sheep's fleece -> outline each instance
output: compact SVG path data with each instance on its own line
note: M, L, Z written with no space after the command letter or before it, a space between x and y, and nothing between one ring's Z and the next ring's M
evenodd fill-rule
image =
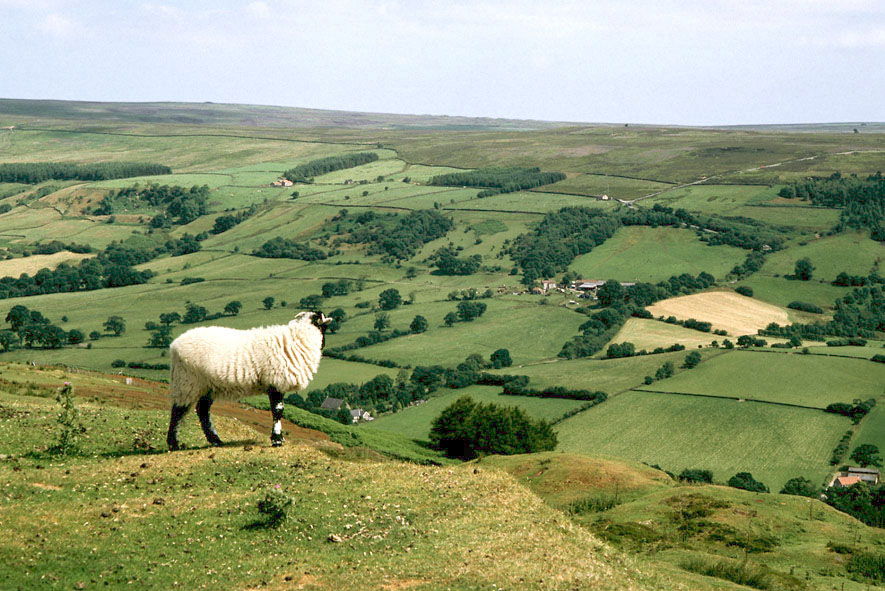
M171 353L170 397L174 405L190 407L211 390L212 400L235 399L265 393L270 385L280 392L305 389L316 373L322 356L323 331L312 322L313 312L301 312L287 324L241 330L223 327L200 327L189 330L174 340L170 347Z

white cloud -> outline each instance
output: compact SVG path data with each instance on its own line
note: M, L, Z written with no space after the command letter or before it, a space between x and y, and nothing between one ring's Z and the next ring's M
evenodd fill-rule
M64 37L71 35L76 28L73 22L69 19L57 13L49 13L37 26L38 30L53 36Z
M848 31L839 36L837 40L837 45L848 48L875 47L885 47L885 26L863 31Z
M271 16L271 12L270 8L267 3L259 0L260 1L254 1L247 5L247 11L252 14L259 17L263 18L267 18Z

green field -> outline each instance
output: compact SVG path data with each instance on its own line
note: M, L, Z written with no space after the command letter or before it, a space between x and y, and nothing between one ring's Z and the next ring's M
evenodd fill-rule
M771 254L767 259L762 271L766 275L789 275L794 273L796 260L808 257L815 267L812 281L823 280L831 283L841 271L853 275L869 275L872 270L877 268L885 256L885 245L870 239L868 231L860 233L846 233L814 240L805 245L799 245Z
M822 408L833 402L850 402L856 398L866 399L879 396L885 379L885 366L860 360L792 354L733 351L702 363L696 368L663 381L638 388L659 391L734 397Z
M794 301L799 300L817 305L825 309L832 308L836 299L845 296L851 288L833 286L828 283L823 283L813 280L806 282L789 280L782 277L767 276L761 273L757 273L739 282L733 286L747 286L753 290L753 296L757 299L783 307Z
M704 271L720 279L735 265L741 262L745 255L740 249L728 246L709 246L699 241L693 231L669 228L657 228L632 226L619 229L613 237L589 253L577 257L569 268L585 279L618 279L622 281L644 281L652 283L666 279L672 275L687 273L694 275Z
M766 187L733 185L694 185L669 190L643 201L644 205L658 204L676 209L680 208L691 211L724 215L731 215L737 209L746 205L762 203L768 201L776 196L776 192Z
M584 195L596 196L607 195L613 199L634 199L670 188L672 185L665 183L630 178L626 178L603 175L580 174L547 186L538 191L551 192L560 191L564 193L574 193Z
M872 444L879 448L880 452L885 452L885 401L882 397L878 397L878 403L863 419L852 440L852 451L861 444ZM850 457L849 453L846 457Z
M513 375L529 375L531 386L538 388L559 385L604 392L611 395L631 389L643 383L645 375L653 375L657 369L667 362L673 363L678 370L689 351L668 353L607 360L593 359L558 360L554 362L533 364L520 367L512 367L498 372ZM720 350L704 349L701 353L705 359L721 354Z
M635 391L623 394L559 424L557 428L561 449L568 452L606 455L657 464L674 473L690 468L711 469L717 481L724 481L736 473L747 471L773 489L781 487L789 478L802 476L821 483L829 471L828 460L834 447L851 422L847 418L819 411L681 395L648 393Z
M469 396L478 402L496 404L500 406L514 406L520 408L534 418L551 421L559 418L569 411L581 406L585 402L565 399L547 399L535 397L500 395L501 388L486 386L472 386L464 389L439 391L425 402L405 409L396 413L381 415L373 421L365 424L366 428L395 432L418 440L427 440L432 422L442 411L460 397Z

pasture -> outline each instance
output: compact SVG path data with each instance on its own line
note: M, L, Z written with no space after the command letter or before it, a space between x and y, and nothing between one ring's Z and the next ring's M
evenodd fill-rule
M736 350L704 362L694 369L648 386L640 386L636 389L742 398L813 407L822 409L832 402L851 402L856 398L866 399L880 395L885 378L885 365L873 363L860 359L850 359L791 353L757 352Z
M851 442L852 451L861 445L866 444L874 445L880 449L880 458L885 451L885 400L880 396L877 404L864 418L861 422ZM849 453L846 457L851 457Z
M747 471L773 489L778 489L790 478L802 476L816 483L823 481L829 471L828 463L832 450L850 423L847 418L817 410L790 408L760 403L744 402L689 396L632 391L621 395L564 421L557 426L559 449L567 452L609 456L656 464L676 474L687 468L711 469L717 481L724 481L739 472Z
M761 272L766 275L778 275L785 276L793 274L796 261L807 256L815 266L812 281L822 280L832 282L841 271L853 275L868 275L874 270L878 269L885 256L885 247L882 243L869 239L869 231L844 233L813 240L804 245L798 245L769 255Z
M756 334L758 330L773 322L783 325L789 323L789 315L785 310L752 298L746 297L734 292L717 290L676 297L657 302L647 308L654 316L674 316L682 321L691 318L712 323L714 329L726 330L730 336L749 334Z
M642 281L654 283L682 273L697 274L707 272L721 279L732 267L741 262L745 255L740 249L729 246L708 246L699 240L694 231L681 229L630 226L621 228L608 240L588 253L578 256L568 268L585 279L615 279L634 282Z
M849 293L851 288L834 286L813 279L807 282L790 280L783 277L768 276L764 274L765 266L763 271L755 274L734 284L734 287L745 286L752 288L755 299L784 308L793 301L799 300L817 305L825 309L833 307L835 300ZM795 310L787 310L787 315L792 319L795 314Z

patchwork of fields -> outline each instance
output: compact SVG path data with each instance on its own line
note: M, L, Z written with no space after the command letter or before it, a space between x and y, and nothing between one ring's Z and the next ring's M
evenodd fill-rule
M407 330L418 314L427 320L427 331L352 350L367 363L325 359L311 389L339 382L362 384L380 374L405 378L416 365L456 366L474 353L487 360L493 351L507 348L514 366L491 371L528 377L531 388L558 387L607 392L609 400L555 424L561 450L648 462L675 472L691 467L712 469L718 481L747 470L774 489L796 475L821 483L830 472L829 456L851 422L821 410L830 403L875 398L881 403L859 424L851 446L871 442L885 449L885 366L867 361L881 346L833 349L807 342L811 355L731 351L711 346L767 326L819 318L785 308L793 300L818 304L830 315L835 301L850 290L828 284L841 272L864 275L878 269L885 250L867 231L827 234L839 221L839 212L777 197L784 182L831 170L862 174L883 168L882 154L835 155L828 152L876 149L876 138L818 134L772 135L708 130L604 127L557 131L398 132L394 130L265 130L251 139L240 129L218 128L201 135L188 126L135 124L121 136L116 123L97 123L85 134L71 121L58 123L76 133L27 129L5 136L4 162L151 160L172 166L174 174L102 181L49 181L36 185L0 183L0 203L10 210L0 214L0 276L30 275L90 256L70 253L25 256L36 244L55 240L88 244L98 251L113 243L150 248L191 235L201 235L201 251L176 256L166 253L134 267L156 273L146 284L86 292L52 293L9 299L0 310L0 319L15 305L25 305L67 331L101 332L100 338L54 350L12 347L0 359L111 370L120 362L169 363L164 348L148 348L149 324L194 302L217 314L231 301L240 301L241 312L205 322L239 328L285 323L329 282L349 281L348 291L321 300L324 311L340 308L347 317L326 345L341 348L372 332L384 313L391 329ZM762 268L737 282L730 273L746 259L749 250L729 245L708 246L693 229L677 226L623 226L605 241L554 268L583 278L654 283L675 275L709 273L717 279L716 288L659 301L647 308L655 317L693 318L728 332L727 338L649 319L629 318L611 340L644 349L684 344L686 351L607 360L604 347L591 358L564 360L556 356L598 307L573 293L531 294L510 251L520 236L537 231L545 215L565 207L586 207L613 213L628 207L614 200L596 201L600 194L635 202L634 207L664 206L762 225L784 240L786 248L766 255ZM556 421L584 404L578 400L501 396L499 388L475 386L435 392L423 403L381 416L360 428L393 432L424 441L435 416L460 396L518 407L534 418ZM153 183L210 187L206 214L184 225L165 227L150 222L162 209L145 203L104 216L89 212L110 190ZM426 208L453 222L453 229L399 259L341 229ZM478 197L484 186L429 186L432 176L487 166L535 166L567 174L565 180L533 189ZM376 152L378 161L328 173L293 187L271 187L286 169L318 158L362 151ZM323 260L261 259L250 254L275 236L330 252ZM441 275L432 259L442 247L481 263L473 275ZM484 315L446 327L446 316L456 310L461 289L483 293ZM811 282L790 281L797 258L809 257L816 268ZM247 212L252 216L224 232L212 234L215 218ZM112 337L101 325L112 314L126 319L125 333ZM381 311L379 295L396 288L406 303ZM126 373L166 380L166 370L125 369ZM703 360L693 370L682 367L688 353L697 351ZM675 370L672 378L651 380L669 362ZM734 293L738 286L752 287L753 298ZM174 322L172 338L192 326Z

